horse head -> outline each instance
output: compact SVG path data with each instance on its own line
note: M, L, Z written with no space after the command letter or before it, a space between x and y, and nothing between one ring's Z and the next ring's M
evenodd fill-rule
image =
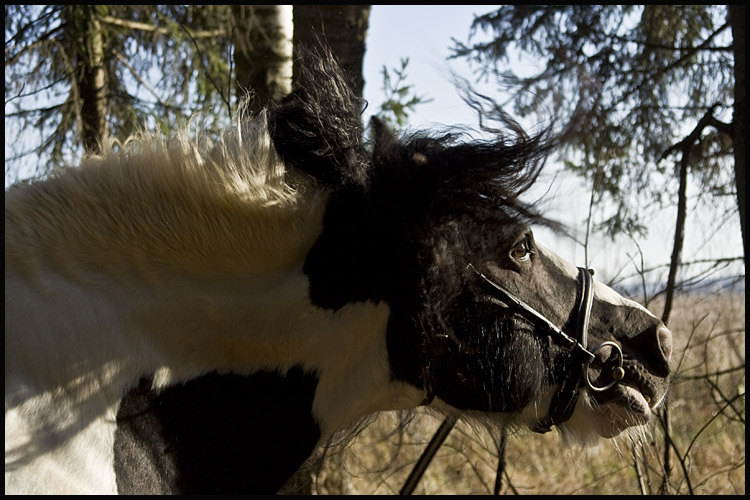
M569 427L609 437L647 420L667 393L672 342L670 332L660 320L636 302L624 298L603 283L593 280L586 310L581 310L585 279L578 269L535 241L531 225L554 225L520 197L532 185L547 154L555 146L544 132L531 138L518 130L515 140L460 142L451 133L436 137L422 132L400 140L375 117L372 124L374 138L369 155L353 137L359 137L359 104L348 90L330 58L318 56L307 67L306 80L271 113L270 128L276 148L286 163L308 172L331 190L322 232L307 257L304 270L310 281L310 298L317 306L335 311L351 301L386 302L390 311L387 330L388 356L392 377L425 391L425 402L446 412L466 412L544 432L571 419ZM576 324L587 321L583 346Z

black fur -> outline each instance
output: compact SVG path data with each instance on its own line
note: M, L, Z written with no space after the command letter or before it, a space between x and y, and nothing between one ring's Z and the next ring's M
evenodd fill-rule
M388 333L388 344L394 376L419 386L428 385L423 372L426 363L439 364L439 358L449 360L443 369L464 373L466 381L472 378L470 371L481 372L474 357L461 356L460 367L450 345L447 353L434 339L451 329L451 333L468 334L465 324L455 322L448 310L457 308L455 301L466 284L466 264L496 260L500 242L513 237L509 234L528 223L551 224L519 197L532 185L551 147L544 133L530 138L517 129L513 142L501 136L495 141L460 143L458 133L435 137L421 133L399 140L378 120L373 118L374 143L368 159L351 131L359 132L359 104L344 87L339 70L329 53L317 51L302 65L308 69L304 82L271 113L269 121L275 146L284 160L320 179L333 190L324 220L324 230L307 257L303 271L309 276L311 301L322 307L335 310L354 301L387 301L392 312ZM489 356L500 359L516 357L521 350L529 360L530 372L516 381L530 386L508 385L499 371L494 386L508 388L498 392L484 384L467 382L470 392L453 384L447 397L459 407L471 407L470 401L458 400L493 395L486 408L503 411L521 408L545 380L538 338L511 336L513 328L488 304L465 304L483 315L493 314L503 335L486 325L496 344ZM470 339L488 338L484 332L471 332ZM446 386L440 377L435 382Z
M209 374L160 391L151 390L151 377L145 378L123 398L118 412L114 451L115 469L119 493L124 494L222 494L256 493L274 494L297 469L312 452L320 436L320 430L312 415L312 404L318 377L295 366L284 375L270 372L260 372L250 376Z

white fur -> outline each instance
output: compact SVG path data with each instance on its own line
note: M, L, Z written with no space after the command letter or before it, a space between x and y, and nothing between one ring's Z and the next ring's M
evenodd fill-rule
M633 307L642 311L655 318L653 314L640 304L619 294L610 287L593 278L594 288L594 299L617 306ZM537 246L548 260L552 262L556 267L564 271L567 276L575 280L578 276L578 268L573 264L566 261L558 256L550 250L537 243Z
M285 370L296 364L318 372L320 380L312 410L322 425L322 440L374 410L414 407L422 397L415 389L391 382L384 337L389 310L384 304L356 303L332 312L312 306L301 264L321 229L325 198L310 179L289 175L274 152L262 116L255 123L212 147L180 136L168 143L148 138L131 144L121 153L110 152L47 181L6 192L5 389L6 493L116 493L112 454L116 414L121 396L141 377L156 371L155 385L162 386L212 371L250 373L265 367Z

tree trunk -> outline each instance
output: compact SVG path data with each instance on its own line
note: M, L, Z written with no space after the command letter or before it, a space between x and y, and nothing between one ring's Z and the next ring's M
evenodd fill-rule
M681 159L679 173L679 190L678 197L677 214L675 226L675 233L666 289L665 303L661 319L667 325L671 311L673 298L675 290L676 274L679 268L684 239L684 235L687 207L687 174L691 145L684 151Z
M269 5L233 5L231 9L233 26L234 52L237 97L241 99L248 95L249 111L256 113L268 105L271 101L279 98L291 91L292 64L292 25L291 6Z
M735 83L734 88L734 115L733 119L734 129L733 143L735 160L735 180L743 244L743 257L747 252L745 225L745 144L746 132L745 57L745 39L746 9L745 5L729 5L728 15L732 28L733 39Z
M679 268L684 238L684 234L687 206L687 171L691 144L683 150L683 155L680 162L678 204L674 240L665 295L665 303L661 319L667 325L670 316L675 289L676 275ZM660 490L660 494L669 494L669 481L672 469L671 450L669 443L671 432L671 422L668 402L665 402L659 414L665 432L662 471L663 475Z
M362 97L364 82L362 67L365 49L365 39L369 21L370 5L295 5L293 9L294 27L293 43L296 51L298 47L309 45L318 37L322 38L330 47L333 54L349 79L352 89L357 96ZM293 74L298 76L299 70L295 68ZM298 60L295 56L295 66Z
M87 153L98 153L102 142L108 133L107 120L107 97L106 74L104 66L104 47L101 24L97 6L71 6L66 9L63 15L67 24L66 36L69 36L74 48L73 55L75 84L73 88L78 90L77 97L80 113L82 142Z

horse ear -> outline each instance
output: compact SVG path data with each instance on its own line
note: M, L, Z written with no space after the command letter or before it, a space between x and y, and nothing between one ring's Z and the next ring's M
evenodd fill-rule
M301 49L301 72L292 92L269 109L268 122L269 133L277 151L286 164L303 171L332 186L348 184L364 184L366 175L366 162L363 155L361 118L362 102L351 90L340 67L326 46L319 44L313 48Z
M388 152L392 150L392 146L399 142L388 126L381 120L374 115L371 119L371 125L373 132L374 145L373 146L373 158L375 163L381 163L387 161Z

